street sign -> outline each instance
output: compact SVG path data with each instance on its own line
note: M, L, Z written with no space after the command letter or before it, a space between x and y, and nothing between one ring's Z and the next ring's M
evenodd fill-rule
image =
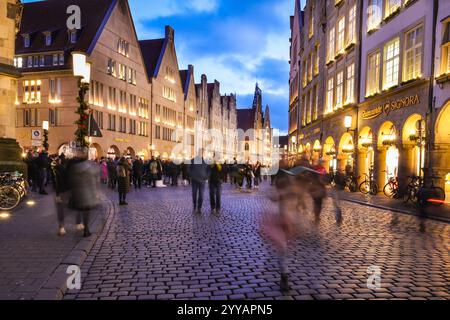
M32 130L32 140L42 140L42 134L41 130Z
M32 140L32 147L41 147L42 145L42 141L40 140Z

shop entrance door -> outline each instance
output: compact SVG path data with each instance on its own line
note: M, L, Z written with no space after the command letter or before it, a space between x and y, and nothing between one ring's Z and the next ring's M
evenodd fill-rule
M393 177L394 178L398 177L399 157L399 151L396 147L392 146L387 150L386 157L386 179L385 183L386 183L390 180L389 179Z
M374 166L374 155L375 157L374 149L371 147L370 147L367 152L366 157L365 164L366 172L364 173L369 174L369 170Z

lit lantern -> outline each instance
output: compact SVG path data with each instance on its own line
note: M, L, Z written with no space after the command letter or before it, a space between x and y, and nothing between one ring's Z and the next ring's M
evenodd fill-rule
M350 129L352 126L353 119L352 116L345 116L344 121L344 125L346 129Z

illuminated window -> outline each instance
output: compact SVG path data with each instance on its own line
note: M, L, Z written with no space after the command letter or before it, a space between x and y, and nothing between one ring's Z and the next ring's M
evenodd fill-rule
M320 45L316 45L315 49L315 53L314 70L314 74L315 76L319 74L319 62L320 64L319 49Z
M45 58L43 55L39 57L39 65L40 67L44 67L45 65Z
M57 66L59 63L59 59L58 54L53 54L53 66Z
M366 95L371 96L375 94L380 92L380 56L381 56L380 52L376 52L368 57L367 83L366 91L367 91Z
M173 102L176 102L176 98L175 91L169 87L163 86L163 97Z
M396 38L385 45L384 52L384 74L383 89L385 90L397 85L398 85L399 75L400 51L400 39Z
M313 4L310 11L309 22L309 38L312 38L314 34L314 6Z
M126 41L122 39L119 39L118 41L117 48L117 52L124 56L128 57L129 55L129 43Z
M108 109L112 110L116 110L117 105L117 101L116 90L115 88L109 87L108 94Z
M347 41L347 45L352 44L356 42L356 5L355 5L350 9L349 14L348 26Z
M385 18L389 17L390 16L395 13L398 9L400 9L401 4L401 0L386 0L385 7Z
M339 108L343 106L343 90L344 82L343 71L342 71L338 73L336 77L336 101L335 108Z
M59 79L49 79L49 103L60 103L61 101L61 79L57 78Z
M334 103L334 80L333 78L329 78L327 84L327 100L325 114L330 113L333 111Z
M368 30L369 32L378 28L381 23L382 17L382 0L371 0L369 1L368 12L368 16L367 20L368 22Z
M174 84L175 82L176 84L175 79L175 71L171 68L168 66L166 66L166 72L165 79L170 82Z
M317 84L313 89L313 121L317 120L318 118L318 107L317 90Z
M421 26L407 33L405 38L405 53L404 64L405 62L404 71L404 81L406 81L418 78L421 76L422 58L423 32L423 27Z
M444 22L442 26L443 34L442 48L441 55L442 55L441 62L441 73L444 74L450 74L450 20L448 20Z
M355 64L351 64L351 65L347 67L347 71L346 88L346 104L350 104L354 102L354 95L355 75Z
M194 100L193 99L189 99L189 111L192 112L195 110Z
M339 20L338 25L337 44L337 52L338 54L342 52L344 48L345 34L345 17L343 17Z
M59 54L59 64L60 66L64 65L65 61L64 56L64 54Z
M23 99L23 103L26 104L30 104L41 103L41 80L25 80L27 81L23 81L23 93L24 91Z
M335 29L336 28L332 27L329 33L328 40L328 54L327 61L329 62L333 60L334 60L335 52Z

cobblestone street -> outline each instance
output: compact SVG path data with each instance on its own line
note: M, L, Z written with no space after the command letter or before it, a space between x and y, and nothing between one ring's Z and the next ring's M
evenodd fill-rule
M259 222L265 215L272 214L276 208L265 195L272 191L266 183L261 191L249 193L236 191L227 186L223 189L223 212L218 216L209 214L209 200L207 195L202 215L192 214L190 188L185 187L152 189L131 192L127 207L116 207L116 212L112 214L102 234L82 266L82 290L69 290L63 299L293 299L406 299L450 299L450 225L429 220L422 222L415 217L383 211L347 202L342 202L344 221L339 227L335 222L330 206L326 205L320 224L315 226L310 216L304 226L302 236L291 244L289 269L291 289L287 296L279 292L279 274L277 260L270 244L262 239L259 230ZM371 290L367 288L368 266L379 266L381 270L381 289ZM117 203L116 193L110 193L109 197Z

